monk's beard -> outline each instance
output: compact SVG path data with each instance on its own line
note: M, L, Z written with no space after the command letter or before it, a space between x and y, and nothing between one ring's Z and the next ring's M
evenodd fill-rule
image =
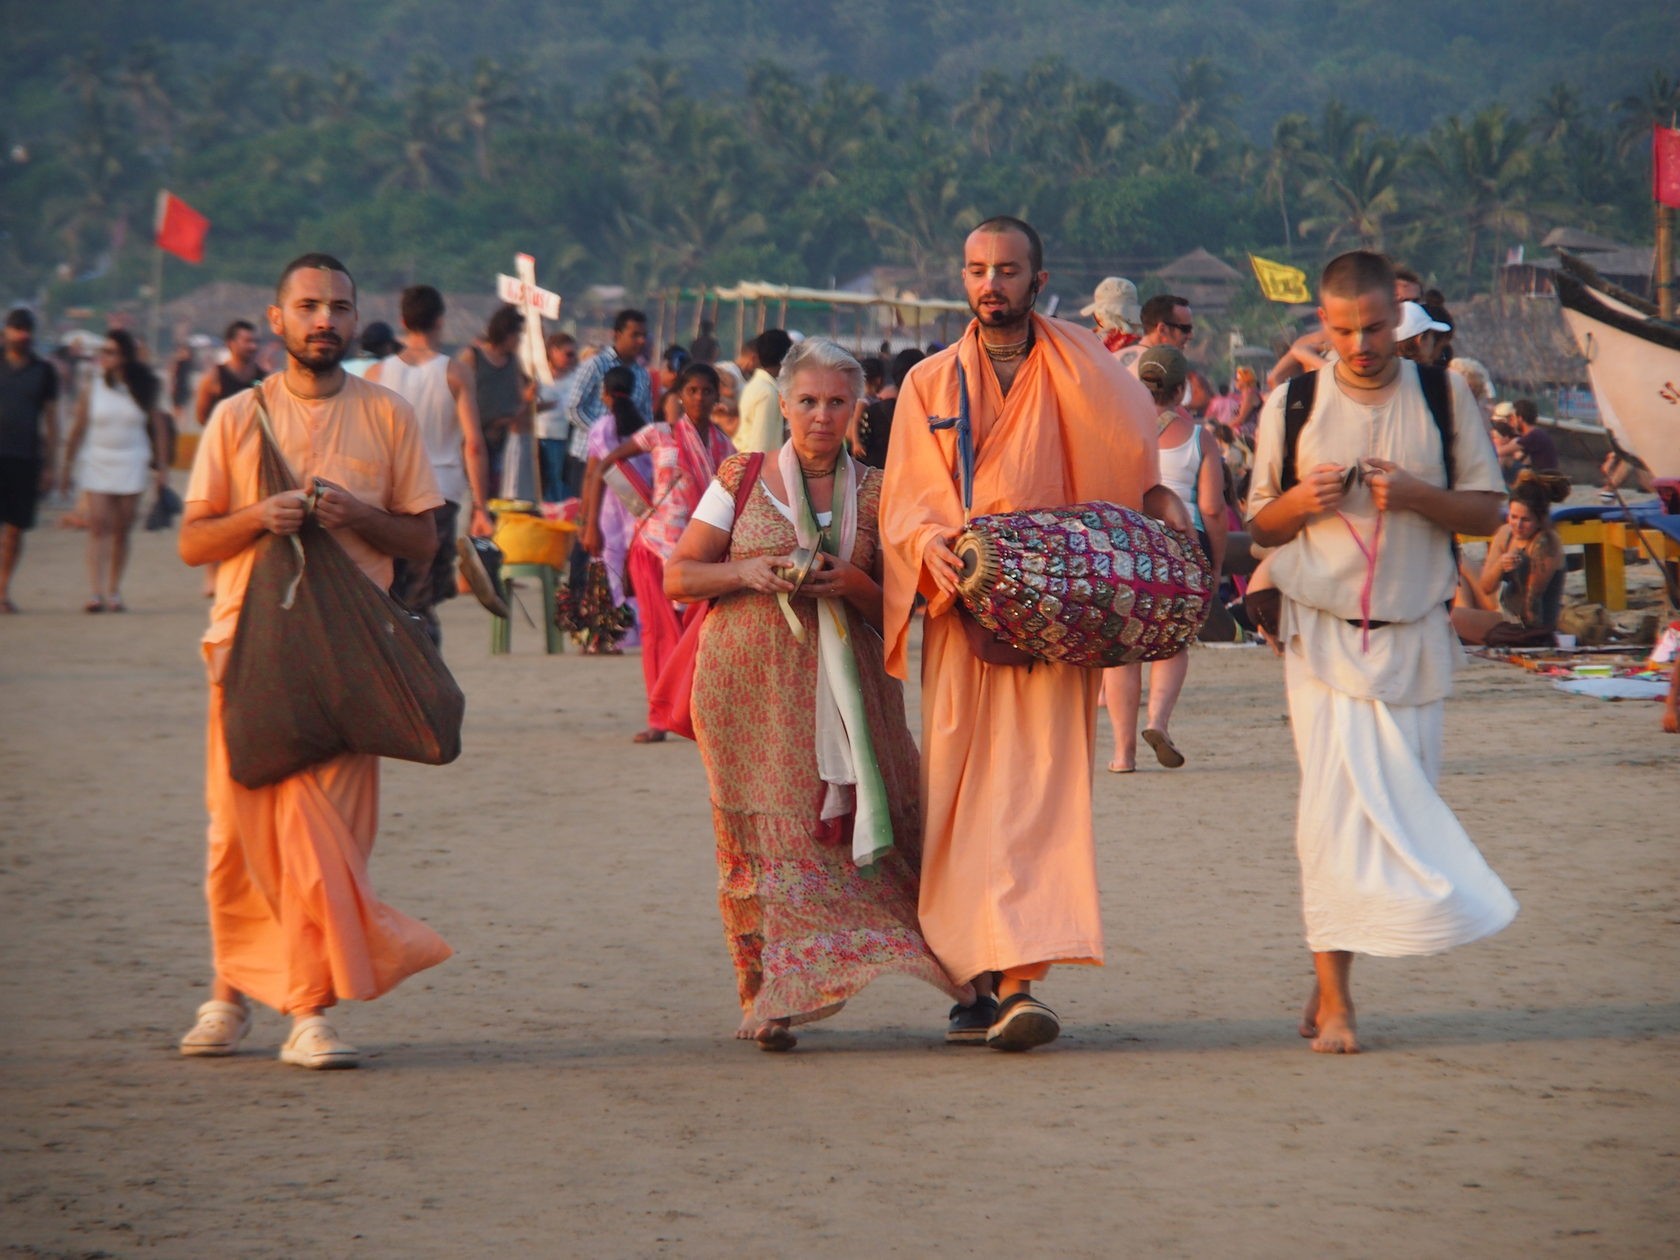
M986 307L982 307L974 302L970 303L971 312L984 328L1003 330L1018 329L1024 331L1030 324L1030 318L1035 306L1039 290L1035 282L1027 293L1023 305L1008 304Z

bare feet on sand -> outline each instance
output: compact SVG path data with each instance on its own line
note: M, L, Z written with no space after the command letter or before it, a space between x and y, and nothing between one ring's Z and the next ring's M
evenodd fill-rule
M754 1040L760 1023L750 1009L743 1012L742 1022L738 1027L734 1035L736 1040Z
M1350 1054L1360 1053L1353 1012L1350 1007L1344 1014L1320 1014L1320 987L1315 983L1313 990L1303 1009L1298 1030L1300 1037L1313 1040L1312 1049L1317 1053Z
M1320 1013L1318 1035L1313 1039L1311 1047L1314 1052L1328 1054L1360 1054L1352 1010L1343 1013Z

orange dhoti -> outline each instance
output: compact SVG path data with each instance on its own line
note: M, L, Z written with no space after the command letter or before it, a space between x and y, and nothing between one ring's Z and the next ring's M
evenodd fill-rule
M964 980L990 970L1014 971L1020 979L1038 978L1049 961L1101 963L1103 948L1091 808L1091 785L1100 672L1071 666L1038 664L1031 669L984 664L972 652L954 614L926 618L923 642L923 780L926 819L919 914L925 940L949 973Z
M262 789L247 789L230 778L223 722L222 676L257 551L249 546L218 564L216 598L203 646L211 675L206 786L210 820L207 889L216 975L228 984L283 1012L330 1006L341 998L371 1000L408 976L450 957L451 949L434 931L378 902L366 872L377 828L379 772L377 757L345 754ZM277 377L222 402L211 416L200 442L185 500L221 517L250 507L263 497L259 472L261 441L254 400L260 390L271 417L274 439L300 485L319 474L383 512L413 516L442 504L408 403L390 391L350 376L337 394L321 399L299 399ZM387 590L392 580L391 560L349 528L333 534L372 582Z
M879 517L885 557L884 628L889 673L905 678L912 602L918 593L928 598L922 649L924 830L920 917L925 941L953 977L966 981L987 970L1040 979L1053 962L1101 963L1103 951L1091 802L1099 671L1039 662L1031 667L983 664L971 651L950 597L939 590L922 562L931 539L953 535L966 521L958 480L955 431L928 423L959 414L958 362L964 367L976 456L972 513L978 515L1101 500L1135 508L1159 478L1152 404L1146 391L1087 330L1034 316L1035 342L1005 397L971 327L955 346L916 365L900 389Z
M222 716L223 688L211 685L208 724L207 799L210 820L206 887L216 976L281 1013L332 1005L341 998L369 1000L390 990L408 976L444 961L453 952L435 931L379 902L368 879L368 863L378 826L379 758L347 753L262 789L247 789L230 778Z

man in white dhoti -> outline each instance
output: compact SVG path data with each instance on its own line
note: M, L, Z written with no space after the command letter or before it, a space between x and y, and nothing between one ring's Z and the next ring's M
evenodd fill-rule
M1300 1027L1319 1053L1356 1053L1359 1048L1348 981L1353 953L1395 956L1434 953L1493 934L1511 921L1518 907L1438 793L1443 704L1461 653L1446 610L1458 578L1451 534L1491 534L1499 523L1503 484L1494 450L1464 379L1396 357L1394 269L1382 255L1360 251L1336 257L1323 272L1319 315L1339 358L1333 365L1273 391L1261 415L1249 512L1254 542L1276 548L1270 571L1282 598L1281 627L1290 715L1302 773L1297 825L1306 936L1318 981Z

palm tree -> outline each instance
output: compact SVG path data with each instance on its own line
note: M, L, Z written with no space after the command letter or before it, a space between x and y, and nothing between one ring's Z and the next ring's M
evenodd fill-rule
M281 119L288 124L303 125L314 122L321 94L319 81L308 71L293 67L274 67L269 76L274 89L274 101Z
M1431 205L1442 217L1455 223L1464 233L1464 270L1466 282L1474 283L1480 247L1488 235L1501 231L1527 235L1533 226L1527 203L1531 190L1534 150L1527 144L1528 125L1511 117L1501 105L1479 111L1466 125L1454 116L1435 129L1420 151L1424 167L1433 175L1436 185Z
M1296 113L1283 116L1274 125L1271 145L1265 155L1264 175L1261 190L1264 197L1276 199L1282 221L1285 246L1293 246L1293 237L1288 207L1288 189L1302 178L1313 139L1311 123L1305 115Z
M422 55L411 64L401 102L402 119L400 128L391 138L399 159L386 174L382 187L426 192L447 188L453 184L453 149L459 137L454 82L443 64L435 58Z
M333 122L341 125L350 123L359 117L373 95L372 84L365 72L357 66L341 62L328 62L325 115Z
M1385 219L1398 211L1400 203L1397 179L1402 163L1402 151L1393 137L1363 129L1348 142L1337 157L1323 152L1315 155L1315 172L1302 189L1303 196L1317 205L1319 213L1300 221L1299 230L1304 237L1324 233L1327 248L1349 237L1356 238L1363 249L1382 249Z
M944 155L918 164L904 181L902 198L888 214L870 213L865 216L866 227L877 242L884 242L888 252L914 270L921 293L950 288L957 270L953 257L953 240L982 221L979 209L964 200L956 159Z
M1623 96L1617 107L1624 120L1618 150L1624 158L1648 142L1653 124L1668 127L1680 126L1680 78L1672 78L1663 71L1653 70L1640 91Z
M490 58L480 57L475 64L467 83L464 105L464 118L473 140L476 172L481 180L490 181L489 133L492 127L517 115L524 98L518 82L518 72L500 65Z
M1017 85L1002 71L989 69L980 76L970 93L955 109L952 119L956 124L967 128L970 142L983 159L990 160L998 150L1008 146L1013 122L1019 114Z
M173 61L167 49L156 40L146 39L132 45L116 78L117 85L128 99L142 144L166 152L171 149L177 116L175 98L178 91Z

